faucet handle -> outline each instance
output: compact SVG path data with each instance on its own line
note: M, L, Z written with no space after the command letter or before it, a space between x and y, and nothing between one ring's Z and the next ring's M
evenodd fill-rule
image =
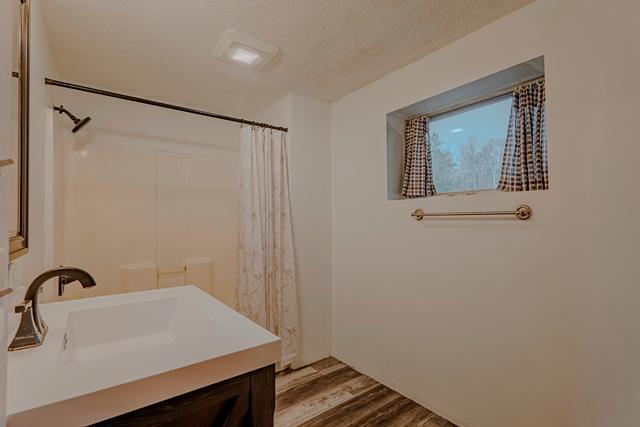
M30 309L32 305L32 301L30 300L28 301L24 301L20 304L15 306L14 308L14 312L17 313L21 313L25 312L29 309Z

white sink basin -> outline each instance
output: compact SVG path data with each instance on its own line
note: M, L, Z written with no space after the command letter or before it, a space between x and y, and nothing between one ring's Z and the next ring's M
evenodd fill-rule
M280 358L280 339L193 285L40 305L42 317L50 328L41 346L13 352L8 354L7 401L8 426L85 426L276 363Z
M121 353L143 351L152 347L192 340L209 340L219 328L211 319L205 316L193 305L183 298L171 297L154 300L128 303L98 308L73 311L68 316L59 363L64 364L82 362L93 359L108 357Z

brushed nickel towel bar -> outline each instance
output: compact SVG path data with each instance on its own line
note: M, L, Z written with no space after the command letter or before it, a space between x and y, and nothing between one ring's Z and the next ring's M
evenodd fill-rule
M528 220L532 215L532 209L527 205L521 205L516 210L508 211L483 211L461 212L444 212L428 213L419 208L414 211L411 216L418 221L420 221L426 217L436 217L459 216L514 216L520 220Z

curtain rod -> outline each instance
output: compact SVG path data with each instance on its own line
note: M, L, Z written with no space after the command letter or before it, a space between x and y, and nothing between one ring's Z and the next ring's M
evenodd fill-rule
M49 78L45 78L45 84L70 89L86 92L119 99L175 110L198 115L249 125L288 132L288 128L276 126L270 124L246 120L245 119L233 117L191 108L138 97L76 84L57 80ZM13 77L19 77L19 73L15 72L11 72Z
M423 117L432 118L449 113L453 111L467 107L497 98L513 92L517 87L525 85L538 83L545 80L545 75L531 79L482 95L461 101L427 113L422 113L405 119L405 121Z
M288 132L288 128L276 126L270 124L246 120L245 119L233 117L191 108L162 102L134 96L104 90L48 78L45 78L45 84L70 89L121 99L125 100L179 111L238 123Z

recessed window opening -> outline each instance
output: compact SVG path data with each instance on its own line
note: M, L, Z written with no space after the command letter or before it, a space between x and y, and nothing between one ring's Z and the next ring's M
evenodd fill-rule
M444 194L465 194L488 190L499 191L526 191L547 189L549 185L546 132L544 59L540 57L416 103L387 115L388 193L390 199L434 196Z

